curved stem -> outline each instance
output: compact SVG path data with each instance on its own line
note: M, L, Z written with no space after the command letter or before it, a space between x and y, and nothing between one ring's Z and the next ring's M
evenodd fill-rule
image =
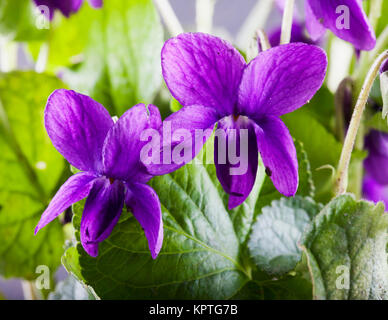
M155 6L157 7L160 14L170 34L174 37L184 32L184 31L171 5L168 0L154 0Z
M348 172L351 155L353 150L364 109L374 81L379 71L381 65L388 57L388 50L378 56L369 71L363 85L355 107L345 140L340 159L337 171L335 185L335 192L337 196L346 192L348 183Z
M295 0L286 0L285 8L284 8L282 24L280 44L287 44L290 42L291 38L291 34L293 18L294 8L294 4Z

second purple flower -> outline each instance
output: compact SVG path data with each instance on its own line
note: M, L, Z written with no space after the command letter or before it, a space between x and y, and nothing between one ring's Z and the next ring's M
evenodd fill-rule
M293 140L287 128L280 118L281 115L291 112L307 103L321 86L325 77L327 61L324 51L318 47L300 43L295 43L281 46L262 52L247 65L240 53L230 44L216 37L200 33L186 33L167 41L162 51L162 68L165 81L172 94L184 107L166 119L173 129L183 129L190 130L194 139L196 129L212 129L217 123L217 128L225 131L228 146L231 140L238 150L242 128L248 132L247 159L248 167L244 175L232 175L231 172L236 165L228 161L222 164L218 161L218 139L215 140L214 154L217 176L224 190L230 195L228 207L232 209L243 203L250 193L254 185L258 166L258 151L277 190L286 196L294 196L298 187L298 164ZM164 174L177 169L184 164L164 166L158 165L149 167L152 174ZM194 158L198 150L191 154Z

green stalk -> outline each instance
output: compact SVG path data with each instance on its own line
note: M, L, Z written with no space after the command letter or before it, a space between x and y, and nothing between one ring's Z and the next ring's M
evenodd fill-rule
M376 60L375 60L366 77L356 104L345 140L337 170L335 182L335 195L345 194L348 184L348 177L349 165L352 153L360 126L362 117L365 107L368 98L374 81L379 71L381 65L388 57L388 50L380 54Z

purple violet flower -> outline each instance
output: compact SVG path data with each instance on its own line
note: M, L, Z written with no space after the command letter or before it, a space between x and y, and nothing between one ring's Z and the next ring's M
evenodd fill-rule
M364 178L363 183L363 194L364 198L370 201L372 201L376 203L380 201L384 202L386 208L388 208L388 185L383 185L379 183L372 177L368 175L367 174Z
M34 0L36 6L47 6L49 9L49 19L51 20L53 19L55 10L57 10L61 11L64 16L68 17L72 14L77 12L80 8L83 2L83 0ZM103 4L103 0L88 0L88 1L93 8L101 8Z
M363 50L370 50L374 48L376 43L376 37L364 11L362 5L362 0L332 0L328 1L316 0L306 0L305 4L306 18L306 26L310 34L311 38L315 41L323 35L326 29L330 30L338 37L353 44L356 49ZM348 27L337 27L338 20L343 12L341 11L346 8L347 8L349 15L349 23Z
M380 131L375 130L371 130L365 139L365 147L369 152L368 156L364 162L364 166L368 174L377 182L382 185L388 185L388 134Z
M388 71L388 59L381 65L380 72L381 74Z
M100 104L89 97L69 90L56 90L49 98L45 111L45 126L51 140L56 149L67 159L69 163L83 172L75 174L65 182L54 197L42 216L35 230L35 234L73 204L87 197L82 217L80 234L81 242L86 252L93 257L98 256L98 243L107 238L118 221L124 204L130 209L145 231L152 257L156 258L161 248L163 240L163 226L160 203L157 195L153 189L145 183L151 178L144 166L140 161L140 152L145 143L140 140L141 133L148 128L158 129L161 125L161 118L158 108L152 105L146 106L142 104L136 105L126 112L115 124L107 110Z
M247 172L241 175L231 175L229 170L236 166L228 160L222 165L218 160L218 139L215 140L215 162L217 176L224 190L230 195L228 207L232 209L240 205L249 195L255 181L258 164L258 151L275 186L285 196L292 196L296 193L298 185L298 166L295 147L291 135L279 116L293 111L307 103L321 86L326 73L327 59L324 51L318 47L300 43L278 46L261 53L247 65L240 53L226 41L210 35L199 33L185 33L167 41L162 50L162 69L164 78L171 93L184 107L167 118L164 123L170 122L172 129L186 129L191 131L193 140L195 129L212 129L217 124L217 129L223 129L226 135L227 144L233 139L238 151L241 132L241 128L248 132ZM150 171L154 174L164 174L179 168L181 164L168 166L158 165L150 166ZM193 158L200 150L195 150L191 154ZM231 134L231 129L235 129L236 134Z

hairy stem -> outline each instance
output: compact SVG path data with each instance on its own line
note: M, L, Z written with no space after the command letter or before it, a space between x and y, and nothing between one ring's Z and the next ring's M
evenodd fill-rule
M290 42L291 38L292 23L293 21L294 6L295 0L286 0L285 8L284 8L282 24L281 31L281 35L280 44L286 44Z
M214 9L216 1L217 0L197 0L196 3L196 17L197 31L199 32L210 33L212 32L213 22Z
M171 5L168 0L154 0L155 5L157 8L167 29L171 35L172 36L174 37L184 32L184 31Z
M367 75L361 90L355 107L353 113L345 140L337 170L335 185L335 194L338 195L345 193L347 189L349 164L356 139L358 130L359 129L364 109L374 81L379 71L381 65L388 57L388 50L378 56L378 57L374 62Z

